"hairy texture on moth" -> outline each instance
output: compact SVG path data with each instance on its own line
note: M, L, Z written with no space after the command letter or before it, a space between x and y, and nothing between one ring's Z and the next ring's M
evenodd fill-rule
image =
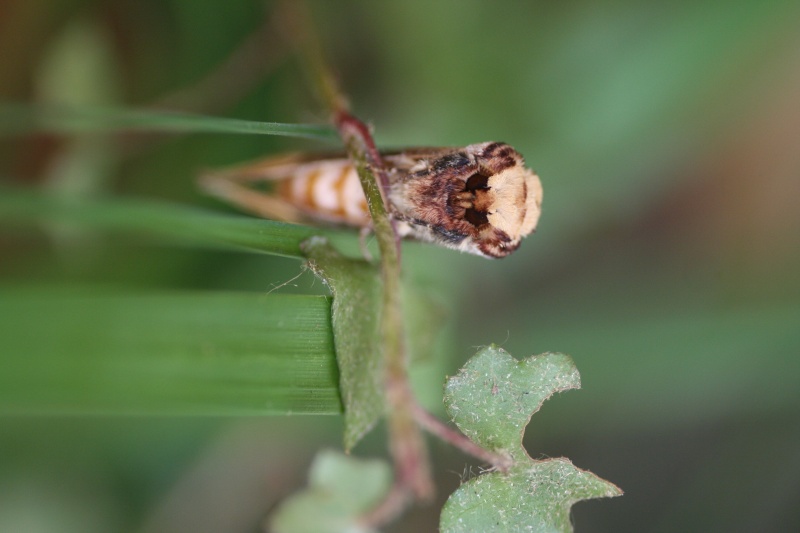
M390 199L393 216L403 223L400 230L406 235L483 256L497 258L506 256L518 248L522 238L535 230L541 210L542 189L538 176L527 168L521 155L506 143L491 142L473 145L437 154L416 153L412 150L397 156L390 156L386 159L401 169L409 159L414 162L407 173L398 172L398 178L392 180Z
M541 212L542 188L538 176L526 167L522 155L506 143L489 142L458 148L417 148L384 155L390 184L388 209L401 236L439 244L446 247L490 258L503 258L518 248L522 238L534 231ZM369 228L370 221L365 199L354 166L345 158L293 156L280 157L225 171L210 174L201 179L201 185L207 192L255 214L293 221L307 220ZM259 190L259 182L274 182L272 193Z

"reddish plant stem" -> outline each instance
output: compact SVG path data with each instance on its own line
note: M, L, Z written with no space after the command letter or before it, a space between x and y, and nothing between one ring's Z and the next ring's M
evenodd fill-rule
M399 502L405 507L410 495L420 500L430 500L434 490L424 438L410 408L415 402L408 375L400 291L400 255L399 240L388 210L389 181L379 153L368 127L350 113L348 105L326 63L312 26L307 7L301 3L293 2L286 7L294 10L293 25L311 74L347 149L348 155L355 165L366 197L380 253L380 264L383 286L380 323L384 368L384 383L386 391L386 411L390 452L394 462L398 485L386 505L391 510ZM397 496L395 491L405 492L403 499Z
M413 414L417 423L427 431L460 450L465 453L492 465L496 470L505 471L511 466L511 458L492 452L476 444L463 434L447 425L417 403L415 403L412 408Z
M365 528L374 529L382 526L391 522L399 516L409 504L410 494L406 487L395 481L389 492L379 504L368 513L364 515L359 519L358 524Z
M390 183L380 152L377 148L368 126L345 109L340 109L335 112L334 122L341 137L347 146L351 140L361 144L361 150L366 156L369 169L377 180L384 210L390 223L398 262L401 256L401 241L397 233L395 221L389 215L389 202L388 202Z
M388 495L369 513L362 517L361 524L376 528L391 521L414 499L427 500L432 499L434 489L428 461L428 455L421 427L466 453L490 464L498 470L505 471L510 465L510 459L480 447L458 431L448 426L419 406L411 388L408 374L400 292L400 241L389 207L390 182L380 154L367 125L350 113L347 101L340 91L324 60L305 5L285 4L292 7L294 32L299 38L310 72L323 99L332 115L333 121L347 149L348 155L355 164L368 205L380 253L383 288L381 327L386 395L390 453L394 461L396 480Z
M347 147L350 157L355 161L368 203L381 256L381 271L383 283L381 326L382 344L384 352L384 378L387 406L387 419L390 451L394 459L398 485L409 490L420 500L429 500L433 494L433 486L424 439L414 418L411 408L416 402L409 383L401 302L399 243L381 193L380 181L375 179L374 173L384 173L380 157L368 128L359 120L344 110L337 110L336 124ZM375 159L370 160L370 145Z

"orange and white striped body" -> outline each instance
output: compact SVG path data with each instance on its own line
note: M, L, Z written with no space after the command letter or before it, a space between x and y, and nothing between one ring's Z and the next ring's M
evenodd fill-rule
M207 192L243 209L267 218L276 218L291 222L301 222L305 220L318 220L330 223L363 228L369 226L371 221L365 197L356 170L350 161L346 158L297 161L300 156L292 155L267 160L229 170L219 171L203 176L200 181L201 187ZM253 188L260 183L272 184L271 191L267 193Z
M308 217L326 220L333 223L365 228L371 222L365 197L356 171L353 165L346 159L316 161L295 166L291 175L284 177L279 183L277 189L278 196L299 209Z

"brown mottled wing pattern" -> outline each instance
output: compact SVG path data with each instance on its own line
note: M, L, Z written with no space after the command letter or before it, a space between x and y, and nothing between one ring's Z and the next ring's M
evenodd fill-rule
M520 222L525 213L526 174L534 175L524 168L522 157L506 143L484 143L460 148L444 148L411 150L386 159L393 161L398 170L389 176L392 184L390 197L394 215L403 234L460 250L490 257L503 257L514 251L520 243L519 223L510 222L497 215L516 217ZM517 195L510 200L509 191Z

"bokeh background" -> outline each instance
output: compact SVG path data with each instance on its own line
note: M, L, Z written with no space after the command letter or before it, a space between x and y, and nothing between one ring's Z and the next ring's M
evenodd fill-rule
M573 509L577 531L800 531L800 127L800 2L785 1L571 2L353 1L310 2L326 49L358 114L372 123L381 146L455 145L499 139L515 146L542 178L545 194L541 225L513 257L493 262L413 243L404 246L407 280L436 294L450 314L430 383L440 383L481 345L498 343L518 358L550 350L570 353L581 372L584 387L549 400L527 429L525 444L533 457L563 456L624 488L625 497L580 503ZM339 417L181 418L38 416L0 419L0 532L255 532L278 500L303 485L308 463L317 448L340 446ZM222 116L280 122L320 122L326 119L302 70L286 48L271 3L252 0L5 0L0 3L0 96L4 101L182 109ZM286 150L320 148L319 144L276 137L232 135L145 135L64 137L50 135L1 140L0 176L7 181L77 194L109 193L226 209L195 191L196 172ZM298 261L241 253L207 251L47 231L9 232L0 230L0 281L5 285L55 284L205 290L268 291L301 273ZM441 500L470 472L468 458L432 442ZM390 531L433 531L437 506L413 510ZM279 290L283 292L324 292L307 272ZM380 430L355 451L367 456L381 453Z

